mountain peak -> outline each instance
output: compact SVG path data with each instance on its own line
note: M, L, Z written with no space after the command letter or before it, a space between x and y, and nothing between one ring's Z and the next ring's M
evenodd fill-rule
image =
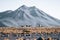
M35 6L31 6L33 7L29 7L32 8L37 8Z
M26 5L22 5L21 7L26 7Z
M35 9L36 7L35 6L29 7L25 5L23 5L17 9Z
M23 9L24 10L28 8L26 5L23 5L16 10L20 10Z
M25 5L23 5L19 8L25 9L29 8Z

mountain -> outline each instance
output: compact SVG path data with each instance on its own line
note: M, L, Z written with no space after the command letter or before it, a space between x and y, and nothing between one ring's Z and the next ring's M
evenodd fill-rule
M31 27L46 26L60 26L60 20L57 19L52 17L41 10L40 10L34 6L32 7L28 7L24 5L20 7L14 11L8 10L9 11L0 12L0 27L18 27L27 25L31 25Z

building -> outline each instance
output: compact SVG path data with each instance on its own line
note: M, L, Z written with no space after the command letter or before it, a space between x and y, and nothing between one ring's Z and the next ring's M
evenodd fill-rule
M0 40L60 40L60 28L54 28L42 27L22 27L18 28L12 27L0 27Z

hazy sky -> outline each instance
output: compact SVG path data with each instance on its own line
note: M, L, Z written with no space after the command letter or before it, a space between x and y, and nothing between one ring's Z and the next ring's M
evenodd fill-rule
M0 12L8 10L15 10L19 7L23 5L30 6L35 6L40 9L47 13L48 14L56 18L60 19L60 0L0 0Z

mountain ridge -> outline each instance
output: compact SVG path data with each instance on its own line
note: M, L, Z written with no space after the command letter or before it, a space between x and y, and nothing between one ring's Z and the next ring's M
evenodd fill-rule
M12 27L13 26L18 27L24 25L22 26L29 25L30 25L34 27L41 25L42 26L60 26L60 20L57 19L52 17L41 10L40 10L34 6L32 7L28 7L24 5L20 7L14 11L10 10L10 11L1 12L0 15L0 26L4 26L4 25L8 27Z

